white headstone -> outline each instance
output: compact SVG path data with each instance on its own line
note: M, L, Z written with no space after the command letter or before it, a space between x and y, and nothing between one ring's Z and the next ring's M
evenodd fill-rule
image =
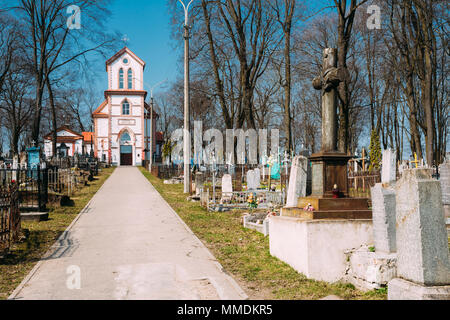
M293 160L290 176L286 207L297 207L299 197L305 197L306 195L307 174L308 166L308 159L303 156L296 156Z
M225 194L229 194L233 192L232 179L231 175L227 174L225 174L222 178L222 193Z
M256 190L255 183L255 172L253 170L249 170L247 173L247 186L248 190Z
M383 151L382 164L382 172L381 177L382 183L387 184L391 183L396 181L396 152L390 149L388 149Z
M254 170L255 186L257 190L260 186L261 184L261 170L258 168L257 168Z

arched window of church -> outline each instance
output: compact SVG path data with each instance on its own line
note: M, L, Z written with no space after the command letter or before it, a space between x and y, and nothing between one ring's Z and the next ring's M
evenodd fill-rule
M125 144L131 142L131 138L128 132L125 131L121 136L121 144Z
M129 69L128 72L128 89L133 89L133 73L132 69Z
M121 68L119 72L119 87L120 89L124 89L124 72L122 68Z
M122 114L125 115L129 115L130 113L130 105L128 101L126 100L125 100L122 105Z

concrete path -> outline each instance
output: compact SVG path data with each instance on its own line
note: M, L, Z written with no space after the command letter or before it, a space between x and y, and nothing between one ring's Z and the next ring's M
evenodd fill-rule
M124 299L130 300L155 299L168 300L205 299L247 299L246 295L231 277L224 273L220 265L208 250L190 230L136 167L117 168L117 169L74 222L10 297L10 299L71 299L82 300L99 299L103 300Z

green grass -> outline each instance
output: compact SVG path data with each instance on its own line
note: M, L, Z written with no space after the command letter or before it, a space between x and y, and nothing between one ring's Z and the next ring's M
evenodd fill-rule
M182 185L164 185L163 181L153 176L143 168L140 168L143 174L193 231L213 253L228 273L234 277L246 292L251 299L261 299L304 300L319 299L331 295L335 295L345 299L382 300L387 298L387 290L376 290L364 293L355 289L354 285L341 283L332 284L325 282L310 280L270 254L269 249L269 239L260 233L242 228L242 212L237 211L224 213L208 212L197 203L186 201Z
M75 205L72 207L65 207L49 206L49 220L42 222L22 222L22 229L27 236L25 240L14 245L11 249L9 254L0 260L0 300L7 298L21 282L34 266L67 228L100 188L106 180L113 172L115 168L103 169L99 176L87 186L77 191L71 199L74 200Z

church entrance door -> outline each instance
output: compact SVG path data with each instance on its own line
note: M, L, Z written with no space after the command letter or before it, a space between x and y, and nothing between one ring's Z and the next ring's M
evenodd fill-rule
M120 151L121 151L120 156L120 165L123 166L132 166L132 146L121 146Z
M133 147L131 144L131 138L129 133L125 131L121 136L120 141L120 165L123 166L132 166L133 164Z

